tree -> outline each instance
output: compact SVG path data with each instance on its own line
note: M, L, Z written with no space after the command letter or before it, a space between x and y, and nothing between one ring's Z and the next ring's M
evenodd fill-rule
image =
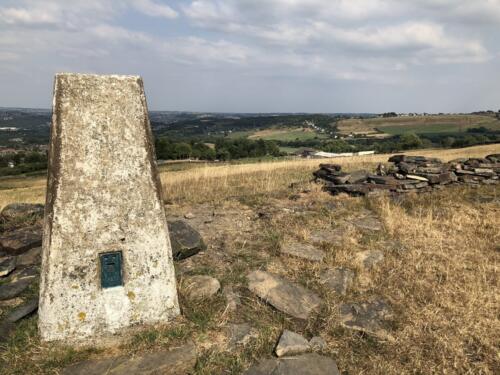
M455 142L455 138L453 137L445 137L441 142L442 146L446 148L448 148L452 147Z
M190 157L192 152L192 149L190 144L184 142L180 142L175 144L174 149L177 158L182 159L186 159Z
M403 149L411 149L418 148L422 147L423 143L419 136L417 134L413 133L405 133L400 136L400 147Z

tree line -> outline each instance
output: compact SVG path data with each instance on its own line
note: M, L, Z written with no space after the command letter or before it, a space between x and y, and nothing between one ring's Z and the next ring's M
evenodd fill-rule
M155 145L157 159L166 160L198 159L203 160L222 160L222 161L253 157L274 156L280 156L281 154L279 147L274 141L258 140L253 140L242 138L234 139L220 138L215 140L215 143L209 144L199 141L192 140L188 142L176 141L164 137L156 138Z

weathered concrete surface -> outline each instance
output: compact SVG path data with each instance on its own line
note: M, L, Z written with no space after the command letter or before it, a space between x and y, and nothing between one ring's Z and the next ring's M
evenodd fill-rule
M68 74L58 74L55 79L53 111L49 157L49 172L45 211L42 268L39 315L39 331L43 341L61 340L86 343L92 338L117 333L129 326L164 322L179 314L172 255L162 198L161 186L157 175L150 127L142 80L136 76L107 76ZM121 250L123 285L105 289L101 287L99 254Z

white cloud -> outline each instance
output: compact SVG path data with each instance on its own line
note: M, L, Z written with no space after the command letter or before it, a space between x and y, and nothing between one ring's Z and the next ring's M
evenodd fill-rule
M133 7L142 13L149 16L154 17L160 17L168 19L173 19L178 17L178 12L173 9L167 5L157 3L151 0L132 0L130 3L132 7Z

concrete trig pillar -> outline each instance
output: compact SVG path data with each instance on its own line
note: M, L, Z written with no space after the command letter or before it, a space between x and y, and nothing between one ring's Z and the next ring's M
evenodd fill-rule
M124 331L127 327L165 322L179 314L175 277L169 238L162 197L162 189L157 173L148 114L142 80L137 76L106 76L75 74L57 74L55 80L45 215L39 315L39 331L43 341L59 340L83 342Z

